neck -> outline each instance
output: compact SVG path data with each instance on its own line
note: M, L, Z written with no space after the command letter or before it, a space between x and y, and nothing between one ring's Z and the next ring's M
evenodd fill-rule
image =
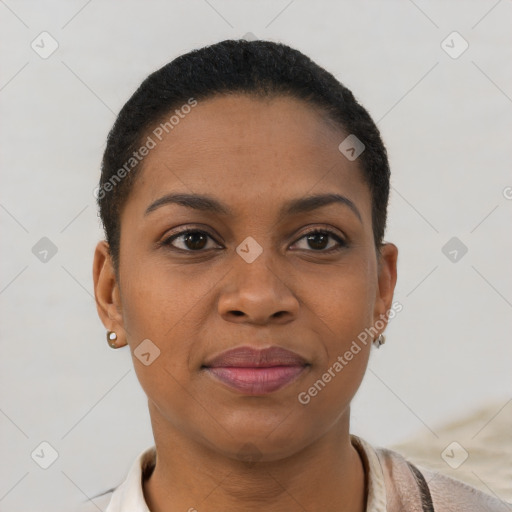
M209 512L221 510L225 512L239 511L296 512L307 510L343 510L347 512L364 512L366 505L365 480L364 469L359 454L350 442L349 427L349 409L326 434L291 456L279 460L246 462L224 455L202 443L190 439L159 415L150 404L150 409L157 454L156 466L152 474L143 484L145 499L152 512L194 511Z

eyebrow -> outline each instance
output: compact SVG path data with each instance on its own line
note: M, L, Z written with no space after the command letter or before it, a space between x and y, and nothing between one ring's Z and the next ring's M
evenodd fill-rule
M172 204L176 204L197 210L229 216L233 216L233 212L226 206L217 200L209 196L205 195L178 193L169 193L154 201L145 211L144 216L146 216L152 212L165 205ZM312 211L331 204L340 204L349 207L362 223L362 217L359 211L353 202L347 197L337 194L321 194L289 200L282 206L279 212L279 216L289 216Z

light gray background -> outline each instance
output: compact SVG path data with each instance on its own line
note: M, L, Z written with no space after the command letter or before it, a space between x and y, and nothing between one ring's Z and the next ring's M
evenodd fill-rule
M352 431L378 445L388 446L436 427L483 404L496 403L496 414L510 399L512 276L510 271L512 195L510 127L512 118L510 0L468 1L238 1L28 1L0 0L2 54L0 88L2 131L0 210L3 254L0 275L1 338L0 428L1 432L0 511L69 511L70 505L120 483L137 454L153 443L146 401L133 371L128 349L113 351L108 347L93 297L92 262L94 247L102 235L92 192L97 183L106 136L120 108L145 76L180 54L223 39L242 37L250 31L259 38L284 42L304 52L349 86L378 123L389 151L393 179L386 239L399 245L399 275L395 298L403 304L403 311L388 325L386 346L372 354L369 371L353 403ZM43 440L53 445L60 457L45 471L30 456ZM457 60L449 56L440 45L455 30L470 44ZM48 59L41 58L30 45L45 30L60 44ZM59 252L44 264L35 257L31 248L44 236L55 244ZM454 236L467 246L468 253L454 263L443 254L442 247Z

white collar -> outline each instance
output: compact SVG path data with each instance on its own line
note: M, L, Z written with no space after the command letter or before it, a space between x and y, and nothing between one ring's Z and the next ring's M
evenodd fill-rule
M153 446L140 453L132 465L126 478L113 492L110 502L105 512L150 512L144 497L142 482L143 474L153 467L156 459L156 448Z
M358 451L362 459L368 481L366 512L387 512L387 506L386 490L383 470L374 447L360 437L350 434L351 440L353 445Z
M152 470L156 459L156 451L154 445L139 454L132 465L124 482L113 491L109 504L105 512L150 512L144 497L142 482L143 475ZM361 456L368 480L367 499L367 505L366 512L386 512L386 492L383 471L373 446L359 437L351 434L351 442Z

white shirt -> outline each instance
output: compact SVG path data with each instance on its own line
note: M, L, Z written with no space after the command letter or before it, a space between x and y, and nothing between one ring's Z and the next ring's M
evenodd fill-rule
M106 512L150 512L144 498L142 483L143 474L149 471L155 465L156 453L154 446L147 449L136 458L124 482L113 490L95 499L93 504L90 500L85 508L80 509L81 512L97 511L99 507ZM361 456L367 477L368 485L367 505L366 512L386 512L386 492L383 471L374 448L369 443L354 435L350 435L352 443Z

